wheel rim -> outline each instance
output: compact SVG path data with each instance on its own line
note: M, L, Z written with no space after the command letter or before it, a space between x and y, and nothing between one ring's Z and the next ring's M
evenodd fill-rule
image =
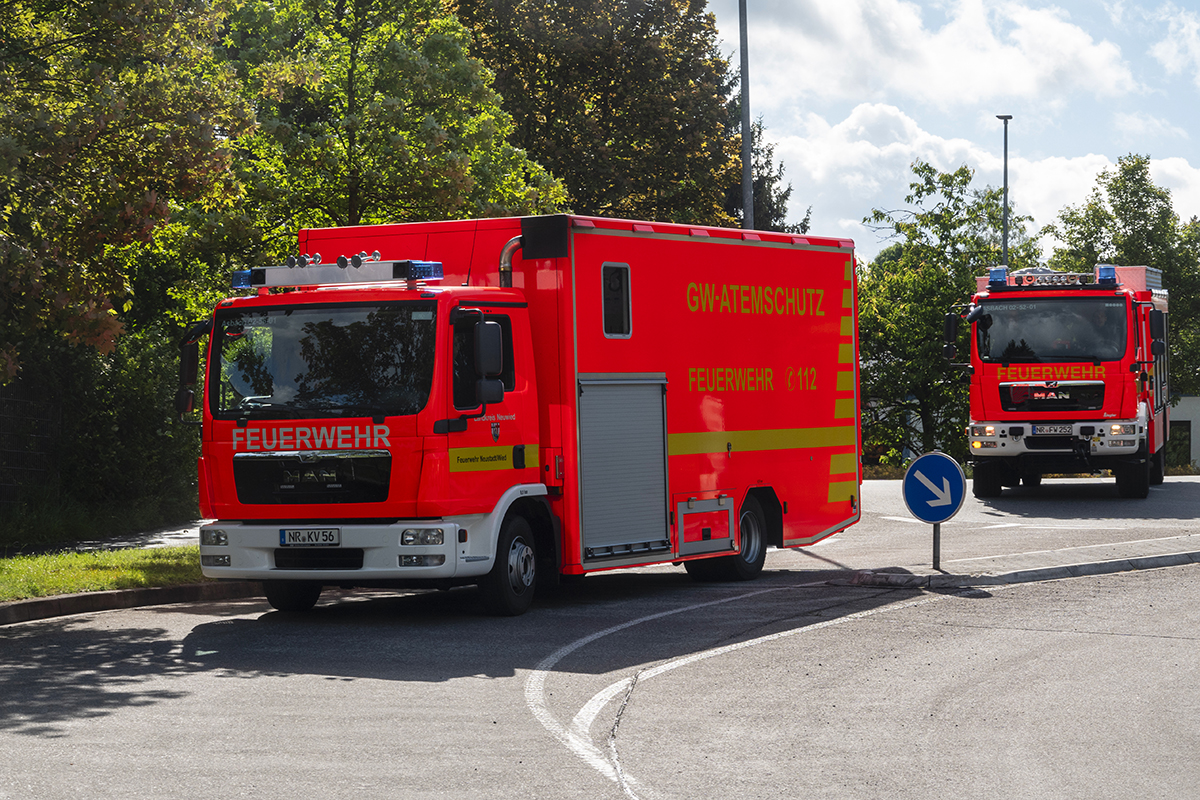
M516 538L512 543L508 555L508 575L511 588L515 594L519 595L524 593L532 585L535 574L535 565L534 550L521 538Z
M753 564L758 560L763 544L762 531L758 517L754 513L744 512L740 518L741 538L740 554L743 561Z

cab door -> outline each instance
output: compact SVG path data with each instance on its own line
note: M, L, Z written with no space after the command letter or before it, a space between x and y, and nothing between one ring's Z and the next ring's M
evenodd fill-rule
M515 485L539 480L536 401L534 386L527 374L533 365L528 355L528 321L524 308L496 309L463 303L452 315L450 388L447 394L449 496L464 513L490 513L504 491ZM500 337L500 362L498 371L485 375L486 366L480 364L476 345L477 327L482 324L498 325Z

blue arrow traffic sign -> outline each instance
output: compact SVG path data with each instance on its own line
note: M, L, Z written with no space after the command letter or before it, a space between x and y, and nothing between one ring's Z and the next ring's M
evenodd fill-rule
M924 522L938 524L951 518L959 511L965 497L966 487L965 475L957 462L949 456L939 452L932 452L923 455L914 461L907 470L903 483L903 496L910 513Z

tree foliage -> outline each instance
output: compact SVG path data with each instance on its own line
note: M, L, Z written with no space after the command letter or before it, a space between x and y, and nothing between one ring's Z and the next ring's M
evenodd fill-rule
M967 386L961 381L962 371L948 362L942 354L945 315L968 301L975 288L975 277L1001 260L1002 192L995 189L971 190L972 172L965 166L946 174L919 160L912 167L914 175L906 201L912 208L901 211L876 210L863 221L897 239L872 262L859 268L859 316L861 389L864 407L863 426L864 449L887 463L900 463L906 456L939 449L960 457L967 409ZM1036 243L1024 234L1025 217L1010 214L1009 262L1013 269L1037 264Z
M1092 272L1097 263L1150 266L1162 270L1163 284L1170 294L1172 385L1173 393L1200 394L1200 222L1195 218L1183 225L1174 210L1169 189L1156 185L1151 178L1149 156L1130 154L1119 159L1115 169L1101 171L1089 197L1082 205L1064 207L1057 222L1044 230L1062 242L1049 258L1049 266L1069 271Z
M468 54L469 32L433 0L248 0L232 14L219 54L236 68L256 109L260 131L244 143L238 165L259 222L278 249L301 227L533 213L560 209L566 197L560 185L540 166L505 141L513 125L482 63Z
M169 215L173 203L219 204L229 188L230 140L249 128L252 116L237 96L234 75L213 60L210 45L223 16L215 6L184 0L86 0L76 3L12 0L0 7L0 164L0 382L16 374L21 341L37 328L46 327L73 341L111 350L121 327L112 310L111 298L127 293L126 276L103 256L106 247L146 239Z
M728 136L726 101L730 83L728 62L718 53L716 25L703 0L456 0L459 17L475 32L478 55L496 74L496 85L516 125L510 140L564 181L577 213L683 222L726 224L733 222L724 209L725 189L738 182L737 140Z
M754 209L754 227L763 230L803 234L809 231L812 207L810 206L800 223L787 224L788 204L794 189L790 183L784 185L784 166L782 162L775 164L775 145L764 137L765 128L761 116L752 123L752 193ZM725 211L740 227L744 216L743 191L740 176L736 184L726 190ZM735 98L729 105L730 113L730 128L738 135L739 167L740 173L740 99Z

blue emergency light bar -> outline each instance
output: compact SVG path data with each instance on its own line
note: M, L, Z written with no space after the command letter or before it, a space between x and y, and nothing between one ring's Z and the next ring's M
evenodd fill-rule
M1116 266L1108 264L1101 264L1096 266L1097 283L1106 284L1116 284L1117 280L1116 271Z
M989 268L989 284L996 285L1007 285L1007 268L1003 266Z
M443 262L413 260L363 262L358 266L344 266L340 264L320 264L305 266L280 266L260 267L233 272L231 284L233 289L254 289L268 287L284 287L349 284L354 283L381 283L395 281L432 281L444 279Z

